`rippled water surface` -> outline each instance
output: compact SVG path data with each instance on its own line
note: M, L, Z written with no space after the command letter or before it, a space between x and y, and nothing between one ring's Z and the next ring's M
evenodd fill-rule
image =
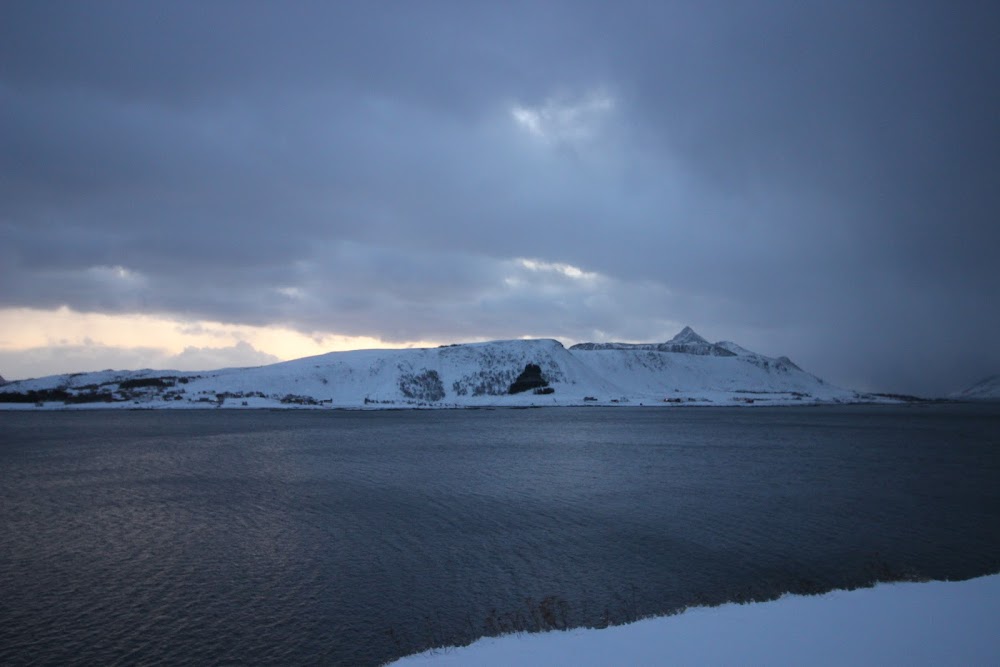
M782 590L811 591L903 576L963 578L1000 570L1000 407L987 405L721 409L617 408L379 412L219 411L0 413L0 664L374 664L441 642L461 641L495 629L614 622L689 604L774 595Z

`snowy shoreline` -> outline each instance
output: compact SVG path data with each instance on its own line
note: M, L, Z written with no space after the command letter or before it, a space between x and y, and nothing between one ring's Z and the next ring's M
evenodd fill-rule
M641 402L574 402L570 401L546 403L514 402L486 402L479 404L430 404L406 403L387 405L361 405L353 404L331 405L288 405L276 400L259 401L244 405L228 402L221 405L214 403L185 403L181 404L146 402L135 403L128 401L74 404L58 402L46 402L40 405L25 403L0 403L0 411L42 412L57 411L198 411L213 410L236 411L315 411L323 412L338 411L364 412L391 411L508 410L559 408L636 408L673 410L723 408L738 408L751 410L761 408L801 408L885 405L914 405L975 403L975 401L935 400L912 402L874 399L842 402L758 400L753 403L719 400L691 401L679 404L649 401Z
M813 596L787 595L769 602L692 608L676 615L646 619L631 624L600 629L580 629L484 638L464 647L438 648L389 663L398 667L469 665L510 665L715 664L912 665L969 664L996 664L1000 659L1000 573L969 580L881 584L871 588L832 592Z

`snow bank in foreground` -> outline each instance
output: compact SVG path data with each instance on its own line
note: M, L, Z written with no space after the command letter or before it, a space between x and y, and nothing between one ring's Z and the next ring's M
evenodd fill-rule
M730 664L891 665L1000 664L1000 574L961 582L883 584L871 589L832 592L821 596L786 596L773 602L692 609L680 615L652 619L600 630L587 629L482 639L467 647L441 650L408 657L392 664L404 666L431 665L581 665Z

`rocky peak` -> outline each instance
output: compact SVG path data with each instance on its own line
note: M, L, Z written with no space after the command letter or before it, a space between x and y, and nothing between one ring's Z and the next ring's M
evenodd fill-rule
M685 345L692 344L708 344L708 341L695 332L690 326L685 326L678 334L671 339L668 343Z

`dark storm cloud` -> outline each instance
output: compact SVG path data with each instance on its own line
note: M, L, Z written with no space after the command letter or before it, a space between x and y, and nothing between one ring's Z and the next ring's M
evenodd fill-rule
M0 16L0 305L163 314L401 339L553 335L567 339L663 337L679 322L772 354L788 354L828 379L856 386L925 392L946 392L1000 366L992 341L1000 320L992 301L1000 286L994 256L1000 241L1000 148L996 11L990 3L534 3L473 6L469 3L48 3L4 3ZM599 275L583 280L551 268L525 268L516 258L568 264Z

